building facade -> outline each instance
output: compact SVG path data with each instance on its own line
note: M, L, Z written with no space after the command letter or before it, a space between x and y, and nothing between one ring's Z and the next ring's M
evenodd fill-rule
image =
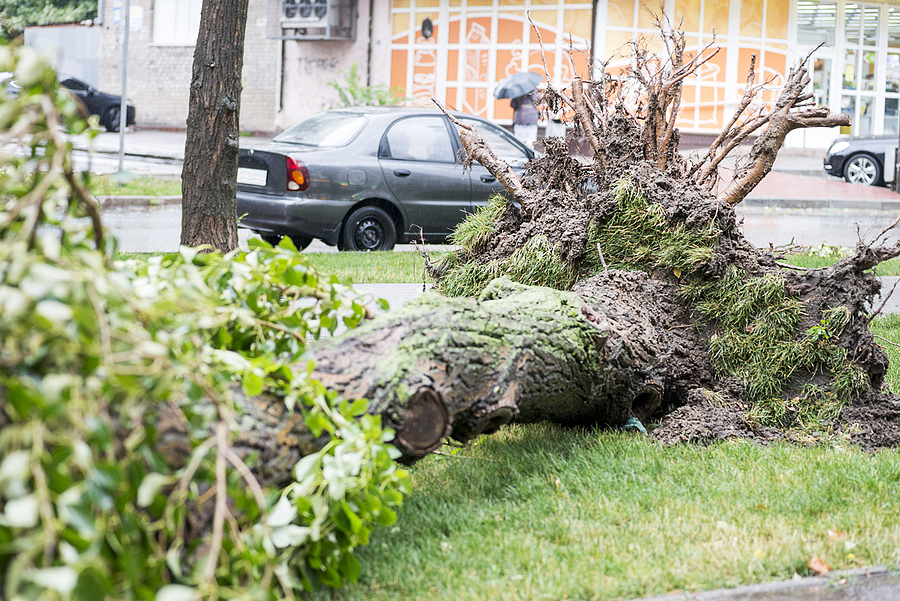
M553 86L565 86L576 73L586 77L601 63L592 60L591 50L613 70L629 66L629 41L641 40L657 51L663 50L654 36L658 23L644 0L251 0L246 39L241 123L244 130L268 132L284 129L304 117L338 104L337 92L331 86L356 63L363 83L396 86L411 104L431 104L433 97L447 106L509 124L513 115L508 100L495 100L492 92L498 80L518 71L548 72ZM817 103L852 115L852 126L844 130L793 131L788 144L822 149L839 134L871 135L897 133L900 108L900 0L849 2L842 0L663 0L663 25L677 24L685 33L689 52L717 52L685 86L678 125L685 133L715 133L726 124L745 89L751 57L756 56L756 83L764 86L760 103L773 103L790 67L810 53L810 89ZM183 127L186 117L191 65L202 0L132 0L128 93L138 108L137 123L148 126ZM121 89L123 24L121 0L106 0L102 26L100 88Z

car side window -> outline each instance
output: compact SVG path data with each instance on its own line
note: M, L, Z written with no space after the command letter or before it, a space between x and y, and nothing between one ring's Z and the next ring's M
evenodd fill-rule
M455 162L452 143L443 119L438 115L432 116L415 117L400 119L391 126L386 135L386 154L392 159L437 162Z
M512 141L511 141L507 132L498 126L478 120L463 117L459 119L465 124L474 127L482 138L496 155L511 166L516 167L524 166L530 160L526 151Z
M61 85L73 91L87 91L89 86L73 79L69 78L61 81Z

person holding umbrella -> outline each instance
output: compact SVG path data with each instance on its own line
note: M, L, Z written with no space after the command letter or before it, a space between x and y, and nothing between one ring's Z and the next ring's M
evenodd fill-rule
M511 107L514 111L513 126L515 136L529 147L533 147L537 139L537 124L539 115L536 106L538 99L537 86L543 79L539 74L532 72L523 72L508 76L499 82L494 94L495 98L510 98Z

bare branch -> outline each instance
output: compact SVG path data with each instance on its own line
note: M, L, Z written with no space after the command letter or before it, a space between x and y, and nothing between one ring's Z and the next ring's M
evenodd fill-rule
M431 99L438 107L458 128L461 141L467 153L465 164L470 165L472 160L477 161L489 171L504 187L525 211L526 203L530 200L530 196L523 186L519 178L506 162L496 156L490 148L471 126L465 125L448 112L436 98ZM518 211L518 207L510 203L514 210Z

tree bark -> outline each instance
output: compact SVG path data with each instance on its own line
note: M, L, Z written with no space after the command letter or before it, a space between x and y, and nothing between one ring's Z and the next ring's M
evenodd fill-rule
M563 424L622 426L632 415L644 419L658 408L681 349L697 343L676 338L693 335L693 331L656 327L663 313L672 314L655 301L664 299L659 283L640 272L611 271L584 282L574 293L518 284L504 278L493 281L479 298L448 298L433 293L310 351L315 363L314 377L347 398L370 398L369 412L382 415L386 425L397 430L396 444L407 460L415 460L434 450L447 435L464 442L511 422L552 421ZM422 395L435 399L447 410L446 426L436 409L421 411Z
M182 175L182 221L181 244L191 246L207 244L224 252L234 249L238 244L236 204L241 78L248 0L203 1L200 30L195 50L192 74L184 165Z

